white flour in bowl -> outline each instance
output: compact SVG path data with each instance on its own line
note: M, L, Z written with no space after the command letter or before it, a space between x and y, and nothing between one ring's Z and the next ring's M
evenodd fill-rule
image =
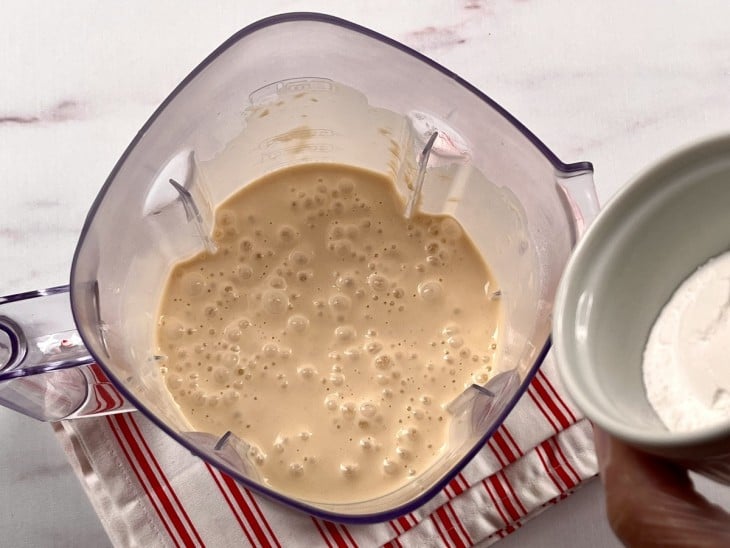
M648 399L659 417L669 430L683 432L692 431L730 420L730 251L708 261L683 282L662 310L650 333L643 357L643 376Z

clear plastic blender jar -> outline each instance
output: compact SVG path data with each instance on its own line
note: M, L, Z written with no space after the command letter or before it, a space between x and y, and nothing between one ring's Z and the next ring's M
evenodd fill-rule
M481 92L441 66L394 41L346 21L320 14L287 14L263 20L238 32L208 57L166 99L128 147L101 190L88 215L75 253L69 286L0 298L0 403L41 420L55 421L138 409L186 448L259 493L323 518L349 522L381 522L416 508L441 489L477 452L515 404L548 351L552 305L557 284L572 247L597 208L590 163L564 164L518 121ZM501 372L483 386L472 385L447 408L453 416L448 449L433 466L396 491L377 499L336 504L294 499L269 488L249 461L247 440L192 431L162 382L153 340L159 298L171 264L208 246L214 208L237 189L281 167L312 162L349 164L390 176L406 200L422 181L419 208L428 213L447 213L458 219L486 259L500 285L494 296L503 302L502 346L496 368Z

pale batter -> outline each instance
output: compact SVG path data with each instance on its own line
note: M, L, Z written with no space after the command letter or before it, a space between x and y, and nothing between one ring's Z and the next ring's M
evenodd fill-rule
M489 378L498 341L499 303L488 296L498 289L484 261L457 221L450 217L416 214L410 221L403 216L404 203L391 181L377 174L337 164L313 164L284 169L246 186L217 208L214 232L217 252L204 252L173 267L161 302L158 335L159 352L167 357L162 369L169 390L194 428L220 436L229 430L252 445L251 457L267 483L284 494L318 502L353 502L381 496L396 489L433 464L447 444L450 415L444 407L472 383L484 384Z

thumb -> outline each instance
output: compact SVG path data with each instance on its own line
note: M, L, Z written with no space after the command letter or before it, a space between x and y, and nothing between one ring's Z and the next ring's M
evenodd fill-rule
M602 482L605 488L608 519L615 533L626 546L657 547L725 547L730 546L730 515L696 492L686 470L675 464L639 451L610 436L594 426L594 435Z

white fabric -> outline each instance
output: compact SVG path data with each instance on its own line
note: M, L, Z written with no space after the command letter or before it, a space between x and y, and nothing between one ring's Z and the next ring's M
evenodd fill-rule
M569 495L597 471L590 424L569 405L561 392L552 360L549 356L518 405L481 451L443 491L419 509L396 520L370 525L340 525L311 517L254 494L189 453L137 412L58 423L54 429L113 543L117 546L328 546L337 547L364 546L485 546L499 540L533 517Z

